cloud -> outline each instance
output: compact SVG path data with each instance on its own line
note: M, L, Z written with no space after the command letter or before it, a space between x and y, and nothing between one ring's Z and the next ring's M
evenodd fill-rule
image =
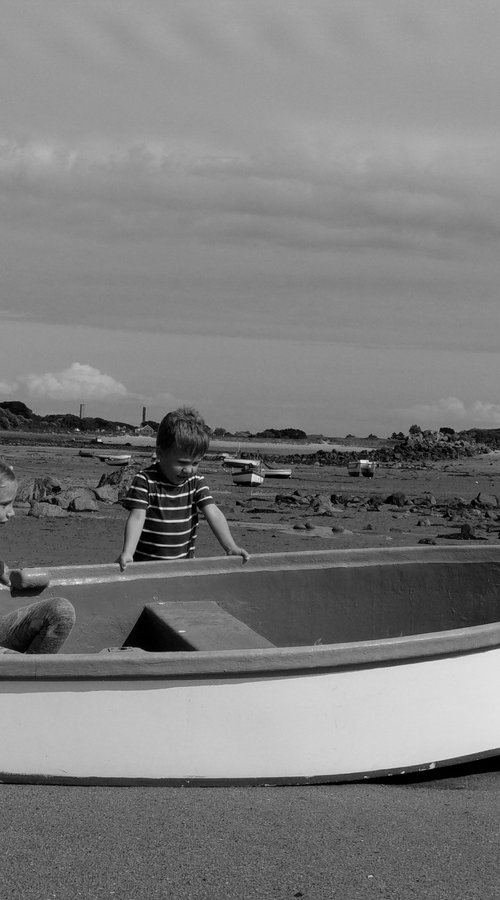
M97 401L112 399L120 400L131 396L126 387L111 376L103 373L92 366L76 362L61 372L38 374L29 374L22 379L31 397L58 400L93 400Z
M439 426L443 425L456 426L493 428L500 425L500 405L479 400L474 401L468 405L458 398L451 396L438 399L427 404L416 404L406 409L397 410L401 414L406 414L414 423L426 426Z
M11 395L18 390L18 384L15 382L0 381L0 395Z

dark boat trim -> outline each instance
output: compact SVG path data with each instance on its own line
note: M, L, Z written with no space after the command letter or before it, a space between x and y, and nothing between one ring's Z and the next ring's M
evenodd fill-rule
M435 762L429 762L406 767L398 767L373 771L312 776L282 777L272 776L268 777L215 779L199 778L174 778L84 777L31 774L22 774L0 773L0 783L54 785L109 786L113 787L129 786L202 787L265 786L306 785L383 780L387 783L394 778L405 776L411 777L417 775L430 778L437 772L446 778L446 769L480 762L500 755L500 747L491 750Z

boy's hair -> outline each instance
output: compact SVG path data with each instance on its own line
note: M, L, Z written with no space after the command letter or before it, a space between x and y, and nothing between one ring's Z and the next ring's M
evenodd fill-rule
M208 450L210 438L208 429L203 419L195 409L187 407L181 407L167 414L160 423L157 435L157 450L168 450L174 445L193 456L203 456Z
M0 484L4 484L13 483L17 481L13 468L2 460L0 460Z

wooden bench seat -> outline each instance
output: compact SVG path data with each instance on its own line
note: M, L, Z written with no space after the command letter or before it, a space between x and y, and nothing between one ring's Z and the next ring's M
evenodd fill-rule
M134 644L151 652L162 652L178 650L237 650L269 648L276 646L221 607L215 600L200 600L198 601L176 602L162 601L146 604L134 629L127 640L126 644Z

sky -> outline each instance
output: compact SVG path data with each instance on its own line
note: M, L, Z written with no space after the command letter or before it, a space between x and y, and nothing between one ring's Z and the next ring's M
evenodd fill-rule
M500 4L492 0L213 0L0 0L0 400L22 400L37 414L72 412L140 424L143 407L155 421L178 405L196 406L210 425L232 431L295 428L328 436L390 434L418 424L425 428L500 428L499 304L500 266Z

